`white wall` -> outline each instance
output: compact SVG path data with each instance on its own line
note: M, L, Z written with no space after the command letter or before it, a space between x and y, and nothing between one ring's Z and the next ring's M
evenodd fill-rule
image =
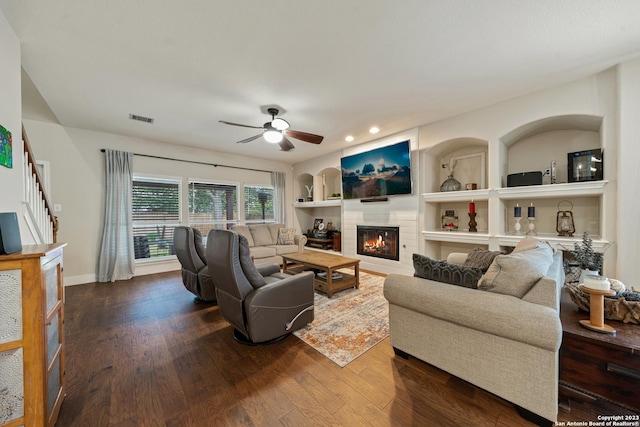
M16 212L20 221L21 239L23 244L30 244L34 242L24 221L22 204L23 196L23 150L21 126L21 96L20 83L21 79L20 42L5 18L4 14L0 10L0 91L2 98L0 105L0 124L12 133L13 168L0 166L0 212Z
M60 221L58 241L67 243L65 250L65 285L94 282L101 237L104 205L104 155L99 149L107 148L157 156L258 169L287 172L287 187L291 188L291 172L288 164L226 154L104 133L64 127L57 124L25 119L24 125L35 154L38 160L49 160L51 169L52 203L61 205L63 211L56 213ZM182 178L185 189L189 178L195 178L254 184L271 184L270 173L234 169L134 156L134 173L176 177ZM175 260L168 262L143 262L136 265L136 275L179 269L179 263ZM292 225L291 199L287 198L287 222ZM182 222L186 224L187 202L184 198Z
M640 244L638 240L640 236L640 207L638 187L640 183L640 169L639 165L640 149L640 59L623 64L619 67L619 89L618 93L620 117L618 154L619 158L618 167L618 185L620 197L618 197L616 222L618 229L618 275L624 283L634 286L636 290L640 290L638 279L640 275L640 264L637 259L640 249Z

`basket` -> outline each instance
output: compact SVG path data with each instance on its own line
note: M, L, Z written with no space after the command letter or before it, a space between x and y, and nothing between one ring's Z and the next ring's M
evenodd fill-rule
M628 301L622 296L604 297L604 317L607 319L621 321L625 323L640 324L640 301ZM589 294L581 290L578 285L569 284L565 285L573 302L582 310L588 312L590 311L590 298Z

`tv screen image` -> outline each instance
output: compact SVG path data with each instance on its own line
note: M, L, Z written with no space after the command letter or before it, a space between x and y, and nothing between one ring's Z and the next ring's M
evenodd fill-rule
M411 194L412 188L410 165L410 145L408 140L362 153L341 158L343 199L355 199L379 197L392 195Z

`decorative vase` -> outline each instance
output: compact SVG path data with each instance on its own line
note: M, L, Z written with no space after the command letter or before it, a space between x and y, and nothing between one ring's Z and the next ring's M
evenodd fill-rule
M443 192L456 191L460 191L461 189L461 183L454 178L453 175L449 175L447 179L444 181L440 187L440 191Z
M579 283L583 285L585 277L588 275L599 275L599 271L594 271L587 269L582 269L578 284Z

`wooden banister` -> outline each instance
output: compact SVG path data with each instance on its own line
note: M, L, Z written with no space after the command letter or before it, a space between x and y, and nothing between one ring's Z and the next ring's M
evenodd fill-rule
M52 224L53 236L53 243L57 243L57 233L59 224L57 218L54 214L53 206L50 201L44 187L42 177L41 177L36 165L36 159L31 148L25 129L23 124L22 129L22 138L24 142L23 146L24 154L27 158L28 162L31 166L31 173L35 176L37 184L48 212L49 217Z

